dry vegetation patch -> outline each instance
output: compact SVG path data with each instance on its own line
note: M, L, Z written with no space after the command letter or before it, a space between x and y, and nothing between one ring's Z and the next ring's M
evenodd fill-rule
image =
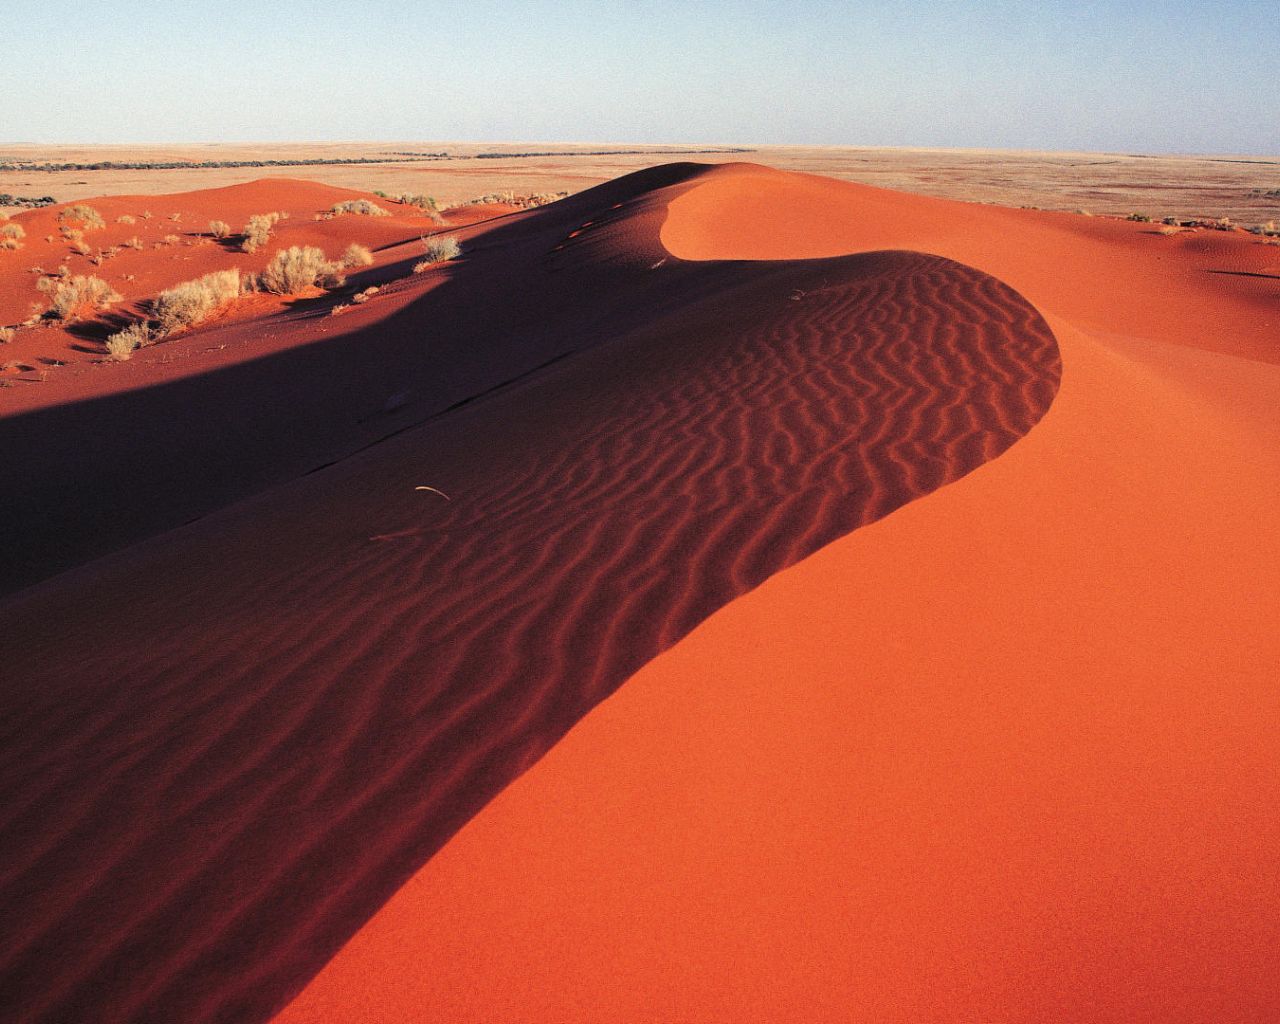
M50 299L50 315L57 319L72 321L80 318L86 310L95 311L105 308L122 298L107 282L95 276L82 276L78 275L59 279L44 277L37 284L38 289L48 294Z
M337 287L344 283L341 264L329 261L322 249L309 246L294 246L276 252L271 261L256 278L256 284L265 291L281 295L294 295L316 286L327 288Z
M198 279L183 283L161 292L153 302L153 313L163 334L193 326L205 320L241 293L240 270L234 269L214 271Z
M74 223L80 223L84 231L95 230L105 228L105 221L100 213L94 208L86 204L76 204L65 208L58 215L59 224L64 226Z

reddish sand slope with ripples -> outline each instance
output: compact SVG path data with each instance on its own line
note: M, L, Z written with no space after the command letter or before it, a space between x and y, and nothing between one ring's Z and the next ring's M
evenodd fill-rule
M635 676L463 829L341 952L276 1022L726 1020L1252 1022L1280 1015L1276 969L1280 782L1277 759L1280 574L1280 268L1273 249L1217 233L1162 238L1141 225L950 204L751 168L723 172L675 201L661 237L675 255L696 259L811 257L901 245L957 258L1010 282L1047 316L1063 355L1062 387L1041 423L996 461L840 540L726 607Z
M468 819L628 677L723 606L826 544L958 478L1007 449L1045 413L1059 384L1058 347L1038 313L998 280L940 257L891 250L808 261L685 261L670 256L657 237L670 200L696 186L703 173L686 165L643 174L480 236L445 282L407 281L381 321L341 340L344 354L378 364L409 346L455 348L453 392L410 357L397 366L425 421L326 469L20 593L2 613L5 635L22 639L10 657L3 721L3 908L11 926L0 967L6 1012L24 1020L261 1020L291 995ZM314 445L280 443L274 421L233 385L253 374L279 379L282 358L304 376L337 409L344 396L316 379L335 362L316 353L315 316L285 354L106 394L79 415L167 425L154 448L174 459L192 443L226 454L235 442L201 420L224 403L257 422L273 468L283 456L321 458ZM107 444L97 451L106 504L129 502L126 480L144 479L153 494L177 494L183 475L130 466L130 451ZM203 344L252 344L249 324L202 331ZM196 465L225 490L248 484L213 458ZM495 280L528 300L493 314ZM452 327L486 356L468 364ZM68 413L62 406L28 414L40 423ZM538 324L526 334L500 319ZM466 315L492 319L468 331Z
M1265 254L1238 237L1207 247L1118 224L951 204L747 167L670 166L634 175L536 212L463 228L464 259L413 277L416 235L383 246L381 295L341 318L308 304L195 332L97 376L111 384L0 418L5 456L22 469L36 439L94 438L91 458L49 460L16 502L15 522L39 538L39 510L59 494L60 537L18 549L14 586L120 549L13 595L0 610L7 676L0 725L0 918L15 923L0 954L0 1015L31 1021L256 1021L334 1021L974 1019L1254 1020L1278 1004L1267 952L1273 944L1274 665L1280 374Z

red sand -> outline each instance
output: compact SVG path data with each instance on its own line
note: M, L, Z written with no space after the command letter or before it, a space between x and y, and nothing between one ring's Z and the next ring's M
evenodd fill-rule
M1213 252L1116 224L969 207L742 167L695 175L680 167L648 172L484 231L444 282L412 281L358 337L372 366L395 358L427 423L324 471L20 593L0 611L6 654L0 907L17 926L0 961L0 1006L19 1020L258 1020L345 945L278 1020L1258 1019L1280 1007L1272 966L1275 844L1274 692L1279 369L1167 341L1277 361L1274 281L1204 271L1256 267L1247 241ZM301 317L289 367L309 384L360 350L345 338L308 346ZM996 274L1047 314L1063 351L1061 394L1055 341L1017 293L961 264L887 249L926 249ZM430 329L439 360L400 363ZM236 393L201 375L194 405ZM251 490L230 453L219 486ZM417 869L411 880L349 942L347 937ZM540 754L629 675L626 686ZM531 764L428 862L452 832Z

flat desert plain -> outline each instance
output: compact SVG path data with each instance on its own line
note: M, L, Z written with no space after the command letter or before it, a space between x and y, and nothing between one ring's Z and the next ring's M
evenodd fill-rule
M11 145L0 147L0 193L28 196L50 195L62 202L103 195L170 193L212 188L274 176L301 177L354 190L424 193L450 204L497 192L538 193L581 190L657 163L683 159L710 162L750 161L773 167L956 200L1124 216L1140 212L1154 217L1226 217L1245 225L1280 218L1280 156L1177 156L1132 154L863 147L742 146L729 143L681 143L647 146L624 143L470 143L435 142L146 146L55 146ZM32 164L260 162L269 161L371 161L358 164L201 168L32 171Z
M0 428L5 532L0 565L0 1019L27 1022L951 1021L1246 1022L1280 1015L1277 730L1280 726L1280 248L1273 237L1209 220L1269 221L1274 164L1088 156L773 150L166 171L4 172L0 192L57 195L58 205L14 213L0 261ZM373 192L434 194L439 211ZM564 190L568 198L527 209L520 196ZM509 201L450 206L495 191ZM1093 216L1018 206L1090 207Z

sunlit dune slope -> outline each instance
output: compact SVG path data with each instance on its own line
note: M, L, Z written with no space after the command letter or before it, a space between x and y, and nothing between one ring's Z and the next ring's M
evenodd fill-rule
M1280 851L1275 735L1280 722L1275 615L1280 603L1280 369L1280 293L1275 276L1275 251L1238 236L1149 234L1149 226L951 204L742 167L710 177L672 203L661 237L673 254L695 259L816 257L902 245L960 259L1011 283L1049 318L1063 357L1062 387L1041 423L999 459L833 544L729 605L631 679L459 833L357 935L276 1022L726 1020L1253 1022L1279 1014L1275 864Z
M1061 373L1057 344L1039 314L1004 283L956 262L902 250L799 261L677 260L658 238L670 201L716 176L681 164L644 173L475 233L457 265L407 279L340 339L302 335L334 319L297 317L289 364L313 384L333 367L346 367L360 402L379 385L407 392L397 435L326 468L19 593L0 612L0 632L20 641L7 653L0 768L4 831L0 900L11 928L0 964L0 1007L24 1021L261 1020L277 1009L463 824L626 679L734 599L833 541L959 479L1015 444L1050 407ZM141 378L122 396L149 423L185 403L205 411L258 373L280 380L278 356L167 382ZM245 329L231 324L198 334L211 347ZM332 388L314 402L343 416L344 392ZM233 464L231 436L203 432ZM154 492L174 500L167 474Z

